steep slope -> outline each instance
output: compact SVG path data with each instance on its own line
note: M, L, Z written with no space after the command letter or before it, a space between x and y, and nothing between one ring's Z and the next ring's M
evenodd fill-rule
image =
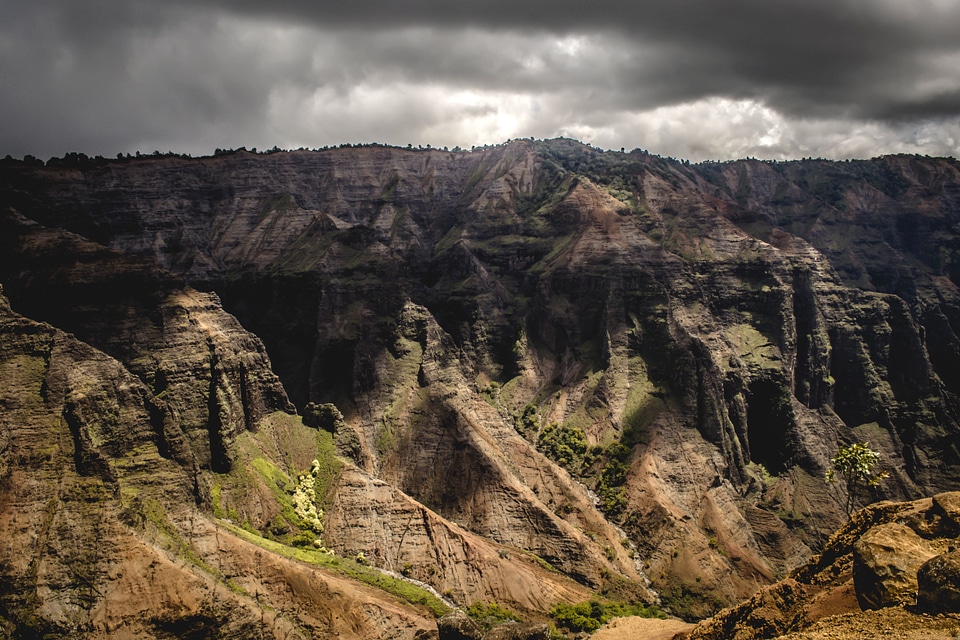
M434 624L409 605L427 601L434 614L446 608L437 598L349 559L377 555L378 534L392 530L409 539L421 580L444 588L459 604L495 600L521 611L543 611L555 602L584 600L591 591L539 565L544 561L510 552L459 529L392 488L385 496L349 491L363 472L343 472L333 453L333 436L278 412L292 410L259 341L222 310L216 295L185 288L168 273L68 232L48 229L11 211L3 223L6 255L17 257L25 275L19 284L44 291L31 308L113 354L118 361L63 333L12 314L0 333L9 344L11 365L19 375L24 326L38 326L70 342L81 355L54 368L58 375L86 359L75 374L84 392L49 400L34 413L11 413L0 434L26 448L61 441L60 456L46 460L59 467L72 452L76 474L100 473L103 497L77 512L44 495L59 491L52 478L40 472L30 479L40 488L23 496L13 490L19 477L30 474L13 463L3 468L6 507L24 512L39 511L67 521L58 533L92 546L98 539L140 563L143 557L170 565L166 574L132 584L123 570L108 572L91 560L98 580L51 585L31 575L31 566L6 565L38 535L45 535L49 524L37 519L21 522L3 557L7 587L0 594L12 634L26 634L45 629L54 634L212 633L215 628L236 637L328 634L357 637L407 637ZM317 508L335 499L328 531L333 534L330 545L348 556L341 559L311 550L319 534L295 508L295 494L312 465ZM30 384L46 390L52 374L39 365L26 369L34 377L5 376L2 390L14 405L19 396L31 397ZM351 529L370 514L390 507L419 515L415 525L386 513L382 529ZM87 597L88 603L65 613L29 596L31 589L63 599ZM409 602L391 602L387 596L336 575L343 572L404 596ZM116 397L100 389L120 375L136 392ZM226 612L235 609L264 620L264 610L287 612L258 624ZM125 457L160 458L163 469L141 469ZM182 565L199 571L206 581L178 575ZM333 574L291 562L290 558L334 569ZM22 422L36 432L26 439L17 429ZM135 627L143 611L153 627ZM100 607L112 610L108 622L97 617ZM136 563L125 573L137 577L144 569ZM69 428L74 440L65 442L59 431ZM151 591L151 598L129 600L142 591ZM180 583L176 598L165 593ZM486 566L491 558L499 571Z
M0 625L8 637L211 637L215 634L233 637L408 637L417 629L430 629L432 621L403 602L333 574L259 549L197 510L197 465L172 409L115 360L51 326L31 321L12 312L5 298L0 295L0 439L0 481L3 589L0 593Z
M123 310L142 304L93 286L81 295L79 265L97 263L96 255L63 264L35 252L35 229L64 231L160 274L156 278L216 292L227 309L262 339L293 403L334 402L346 417L336 441L364 472L386 482L472 533L507 547L529 550L587 586L603 589L647 575L674 611L696 617L749 594L800 564L843 519L843 495L820 480L838 443L865 439L882 452L891 476L882 497L911 497L957 488L960 348L959 172L954 161L903 156L862 162L730 163L691 166L643 154L602 152L568 140L524 141L462 153L370 147L255 155L241 151L199 160L173 157L3 166L0 194L8 212L0 275L19 310L72 331L135 369L136 358L122 354L131 332L112 332ZM375 562L428 574L422 556L404 556L393 519ZM91 291L103 296L88 308L117 308L107 324L81 312ZM352 551L374 544L371 531L337 542ZM439 571L438 586L455 592L462 584ZM206 416L241 412L242 398Z
M859 511L827 541L822 553L815 556L786 579L764 589L751 598L712 617L677 637L692 640L750 640L756 638L834 638L891 635L907 638L954 638L960 616L949 598L918 608L918 568L929 558L952 556L958 528L958 493L950 492L910 502L880 502ZM956 584L956 573L953 569L950 579Z

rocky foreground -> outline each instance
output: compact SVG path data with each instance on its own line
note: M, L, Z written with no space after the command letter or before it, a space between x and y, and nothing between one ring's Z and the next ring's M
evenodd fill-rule
M956 550L960 527L960 493L954 492L906 503L882 502L859 512L825 544L824 550L787 579L765 588L741 605L726 610L677 636L677 640L788 638L795 639L895 637L914 638L956 638L960 630L960 551Z
M554 607L588 601L656 606L683 620L701 620L792 574L846 521L846 494L822 478L840 445L868 440L890 477L868 499L910 500L960 489L960 171L955 160L899 156L847 163L747 161L691 165L642 153L607 153L569 140L521 141L465 152L366 147L256 154L240 150L214 156L0 161L0 628L15 636L406 637L433 632L450 609L480 607L541 625Z

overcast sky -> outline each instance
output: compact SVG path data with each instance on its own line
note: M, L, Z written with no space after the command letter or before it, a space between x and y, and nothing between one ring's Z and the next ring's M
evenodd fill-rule
M366 142L461 147L499 143L514 137L572 137L606 148L638 148L689 160L740 158L867 157L894 152L960 156L960 0L336 0L0 0L0 155L46 157L72 151L103 155L154 150L208 154L218 147L296 148Z

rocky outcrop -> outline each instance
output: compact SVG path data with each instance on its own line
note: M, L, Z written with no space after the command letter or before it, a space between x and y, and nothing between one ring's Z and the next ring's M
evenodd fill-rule
M486 631L470 618L461 612L457 612L440 618L437 622L439 634L439 640L547 640L551 637L549 625L541 623L524 623L510 622L494 626Z
M955 613L960 612L960 554L955 550L932 558L923 564L917 572L918 588L917 604L920 609L928 612L939 613L950 612Z
M483 640L547 640L551 637L549 625L543 623L506 623L493 628L483 636Z
M116 360L52 326L18 316L0 294L0 536L5 541L0 551L0 630L12 637L154 637L225 634L234 637L303 638L327 635L339 637L408 637L434 623L409 605L378 590L264 550L210 519L200 508L198 486L202 481L188 438L180 430L174 409Z
M697 625L686 637L691 639L722 638L733 640L750 640L777 637L788 631L800 627L803 618L801 606L807 596L805 588L790 578L765 588L732 611L726 611Z
M374 363L386 370L417 366L417 387L400 387L387 409L389 418L367 437L372 440L388 432L396 441L393 452L384 457L381 475L431 508L469 530L522 553L532 553L555 568L589 586L600 589L608 572L639 582L644 579L621 542L622 536L596 511L587 492L541 454L511 426L505 425L502 415L481 398L464 375L462 362L450 357L455 345L426 309L410 304L402 310L398 337L400 362L386 353ZM636 590L645 601L654 599L640 583ZM567 519L554 512L562 504ZM373 397L368 406L379 406Z
M482 640L483 635L483 631L481 627L464 613L460 612L455 612L439 619L437 622L440 640Z
M854 544L853 557L853 579L860 606L864 609L875 609L904 604L913 606L917 598L917 569L937 553L926 542L905 525L896 523L874 526Z
M546 566L543 560L522 548L499 545L450 523L385 482L370 477L359 469L346 467L337 482L332 503L327 509L325 543L342 555L351 557L361 552L371 563L428 584L460 604L476 602L496 602L518 611L544 611L557 601L580 601L589 598L591 591Z
M955 551L943 552L952 546L956 530L940 505L956 503L956 493L946 493L927 499L904 503L886 502L875 504L856 513L849 522L832 536L821 553L794 572L792 576L766 588L750 599L701 622L683 637L693 639L804 637L804 629L814 629L825 635L812 637L847 637L830 629L844 629L853 634L858 627L857 617L875 611L906 610L899 622L878 625L890 632L919 630L931 628L929 613L953 613L956 591ZM938 620L938 628L944 628L951 620ZM921 613L913 605L920 603Z
M30 274L29 286L43 289L44 295L26 301L24 311L44 318L118 359L172 409L177 425L189 442L189 448L201 468L221 472L230 470L231 443L239 432L255 429L261 418L276 410L294 411L278 378L274 375L262 341L242 328L235 318L225 313L216 295L181 286L173 277L141 261L135 260L69 233L46 229L13 213L6 219L6 248L19 255Z

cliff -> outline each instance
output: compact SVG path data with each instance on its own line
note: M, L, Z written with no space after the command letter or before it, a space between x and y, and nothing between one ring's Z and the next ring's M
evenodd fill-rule
M0 624L8 637L208 637L211 632L233 637L310 637L319 632L346 637L403 637L432 623L400 600L322 570L264 551L197 509L198 464L172 408L114 359L48 324L35 322L12 312L5 298L0 297L0 406L2 497L0 528L3 542Z
M253 506L250 488L238 479L260 454L244 448L265 416L314 403L334 403L344 415L330 436L347 466L329 484L323 540L341 554L363 553L372 563L425 581L461 604L493 600L531 611L595 591L629 590L632 598L648 598L646 579L673 613L696 618L748 595L800 565L845 518L841 490L821 479L839 444L868 440L891 475L875 498L911 499L957 488L960 373L960 169L954 160L899 156L852 162L742 162L690 165L645 154L605 152L567 140L523 141L468 152L362 147L258 155L240 151L207 158L164 157L35 165L8 161L0 166L0 279L15 311L60 328L115 360L159 401L174 460L187 474L199 514L232 508L262 534L281 508ZM531 555L574 580L533 588L510 586L508 571L523 585L538 584L534 566L500 567ZM283 466L279 446L272 458L291 480L309 467L313 452Z

